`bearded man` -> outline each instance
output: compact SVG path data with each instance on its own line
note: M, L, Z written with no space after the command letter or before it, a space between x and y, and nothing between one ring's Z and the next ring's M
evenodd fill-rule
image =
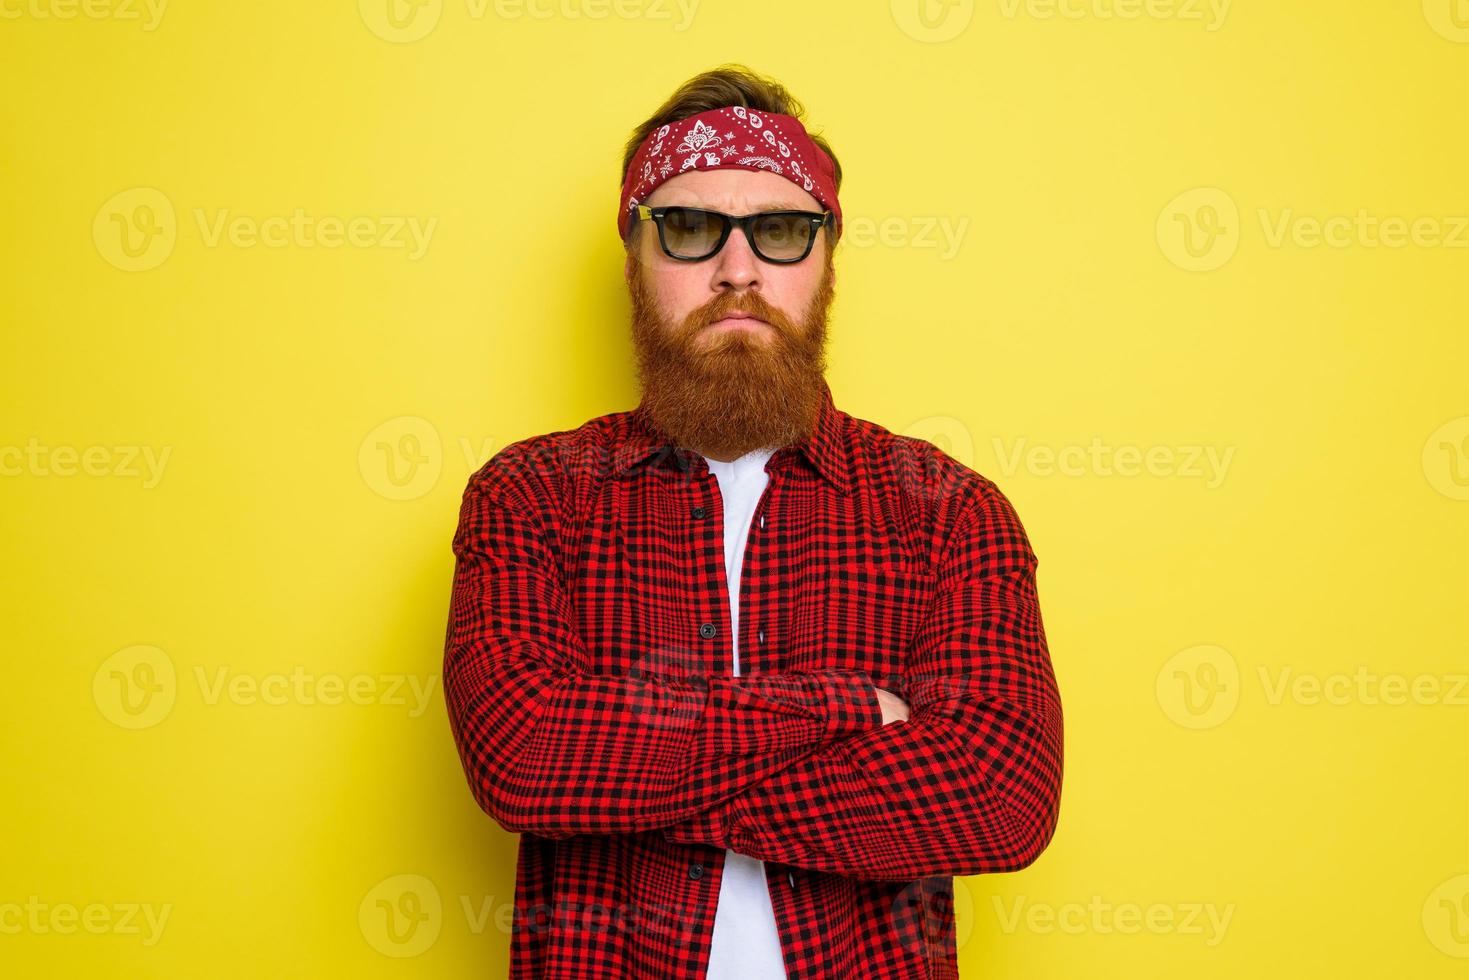
M992 482L935 447L838 410L824 375L836 245L842 232L841 169L827 140L805 129L802 106L778 83L735 65L691 78L633 132L624 157L618 213L641 394L637 407L507 445L469 479L460 508L443 678L452 733L475 800L503 829L520 835L509 975L524 978L957 977L952 876L1020 870L1047 848L1057 824L1062 773L1062 714L1035 589L1036 557L1012 505Z

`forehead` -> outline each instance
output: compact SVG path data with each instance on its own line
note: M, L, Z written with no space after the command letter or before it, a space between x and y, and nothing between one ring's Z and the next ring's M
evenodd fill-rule
M668 179L659 185L642 203L652 206L677 205L706 208L736 214L767 210L788 209L821 211L823 207L815 197L791 181L769 171L755 171L730 168L706 171L691 170Z

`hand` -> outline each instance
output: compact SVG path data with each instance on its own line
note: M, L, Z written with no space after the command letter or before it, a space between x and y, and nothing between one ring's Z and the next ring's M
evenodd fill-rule
M882 710L882 724L886 725L894 721L903 721L909 718L909 706L906 701L896 694L883 688L876 687L875 691Z

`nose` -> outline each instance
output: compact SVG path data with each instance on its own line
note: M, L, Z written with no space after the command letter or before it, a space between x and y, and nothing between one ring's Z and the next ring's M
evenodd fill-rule
M740 228L733 228L722 248L712 260L711 276L713 280L710 285L717 290L729 289L740 290L759 288L762 279L761 260L754 253L747 238Z

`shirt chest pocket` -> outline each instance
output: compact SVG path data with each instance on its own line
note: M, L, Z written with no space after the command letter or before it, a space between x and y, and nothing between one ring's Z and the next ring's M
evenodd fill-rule
M930 570L917 565L884 561L832 565L824 574L823 592L825 605L824 624L825 666L864 669L877 681L898 676L905 662L907 652L933 594L934 580Z

